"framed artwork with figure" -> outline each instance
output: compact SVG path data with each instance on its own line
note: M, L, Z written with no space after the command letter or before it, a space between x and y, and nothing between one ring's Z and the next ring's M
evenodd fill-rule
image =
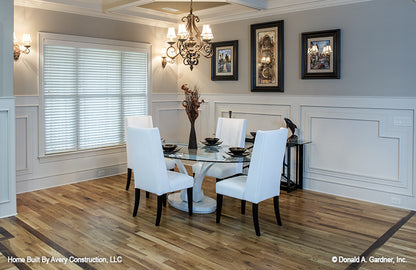
M301 75L302 79L340 79L340 29L336 29L334 30L330 30L314 32L302 33L302 66Z
M284 20L250 25L251 31L251 91L264 92L284 92L284 72L283 68L284 54L284 50L283 46L284 42Z
M215 81L228 80L238 80L238 40L234 40L232 41L228 41L212 43L213 53L211 63L211 80Z

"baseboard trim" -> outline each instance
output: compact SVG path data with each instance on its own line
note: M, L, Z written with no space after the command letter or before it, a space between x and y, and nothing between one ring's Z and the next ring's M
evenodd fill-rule
M17 181L16 186L17 194L19 194L33 191L55 187L82 182L85 181L93 180L107 177L122 174L126 172L126 164L117 165L97 168L81 171L64 174L57 176L50 176L34 179Z

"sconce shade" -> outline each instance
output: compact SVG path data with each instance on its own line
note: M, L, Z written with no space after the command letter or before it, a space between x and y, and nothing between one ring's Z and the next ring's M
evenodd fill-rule
M24 46L30 46L32 42L30 34L23 34L22 43L23 41Z

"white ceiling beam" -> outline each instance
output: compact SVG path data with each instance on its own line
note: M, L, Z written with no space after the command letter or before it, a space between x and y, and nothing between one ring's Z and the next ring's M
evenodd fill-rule
M263 10L267 9L268 5L268 1L266 0L229 0L226 2L229 2L231 4L239 5L254 9L259 10Z
M154 0L121 0L117 1L108 3L103 2L103 11L106 12L111 12L131 7L138 6L150 3L155 2Z

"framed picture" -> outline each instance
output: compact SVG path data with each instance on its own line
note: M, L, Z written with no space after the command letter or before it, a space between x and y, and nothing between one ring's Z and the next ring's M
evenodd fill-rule
M302 79L340 79L340 29L334 29L336 30L331 30L315 32L302 33L302 64L301 75Z
M234 41L229 41L212 43L213 53L211 64L211 80L215 81L222 80L238 80L238 40L232 40Z
M284 33L284 20L251 25L251 91L266 92L284 92L283 83L284 75L283 68L284 52L283 48L284 40L283 41Z

